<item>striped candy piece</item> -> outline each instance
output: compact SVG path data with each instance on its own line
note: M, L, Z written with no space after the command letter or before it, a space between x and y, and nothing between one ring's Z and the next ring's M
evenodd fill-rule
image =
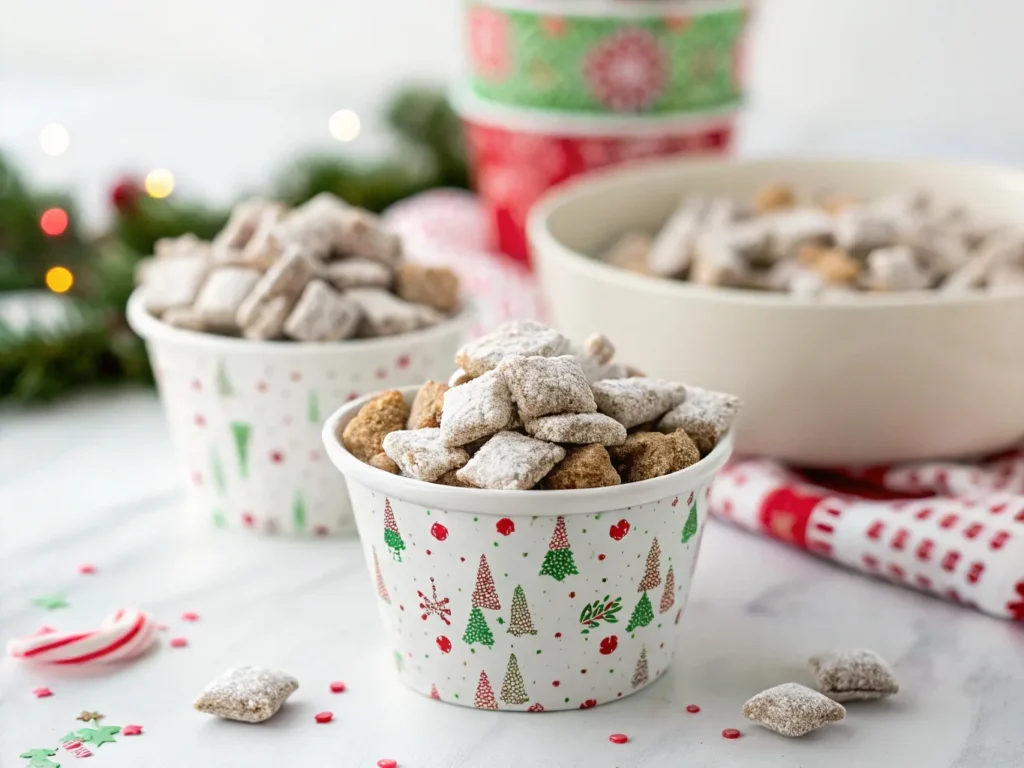
M77 632L49 632L11 640L8 644L8 655L34 663L72 665L119 662L139 656L151 646L156 637L157 630L155 622L149 614L133 609L121 609L106 618L96 630Z

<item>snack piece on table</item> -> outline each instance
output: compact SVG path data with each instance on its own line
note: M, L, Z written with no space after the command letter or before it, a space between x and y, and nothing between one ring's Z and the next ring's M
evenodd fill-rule
M389 433L404 429L409 413L409 409L401 393L396 390L389 390L371 399L345 427L342 434L342 441L347 450L363 462L367 462L374 456L383 452L383 440Z
M390 267L378 261L360 257L352 257L336 261L331 261L321 268L321 275L336 288L340 290L345 290L355 288L375 288L388 289L394 281L394 272Z
M398 296L407 301L428 306L442 313L450 313L459 306L459 281L454 272L448 268L423 266L419 264L405 263L398 270L396 282L396 292Z
M687 386L685 401L664 415L657 428L666 433L682 428L694 441L704 456L713 449L719 437L728 430L742 406L742 402L737 396L697 387Z
M743 713L746 718L780 734L790 737L799 737L823 725L840 721L845 717L846 711L841 704L805 686L794 683L786 683L766 690L753 697L744 704Z
M428 482L433 482L446 473L463 467L470 459L469 455L463 448L445 446L439 428L425 428L413 430L400 430L389 433L383 440L384 451L400 468L403 475Z
M621 478L613 466L607 449L603 445L591 444L567 449L565 458L552 469L542 481L542 487L549 490L561 490L606 487L622 484Z
M652 239L648 234L636 231L630 231L621 236L601 255L601 259L607 263L622 269L642 274L651 274L647 264L648 255L652 245Z
M315 279L308 284L286 320L283 331L291 338L301 341L339 341L353 336L359 324L361 317L360 307L354 302L336 291L323 281Z
M413 400L407 425L407 429L411 430L434 427L440 427L445 394L450 388L448 384L428 380L419 390Z
M439 323L444 319L440 314L428 307L409 303L384 290L376 288L359 288L347 291L345 297L359 306L363 315L360 331L360 336L384 336L405 333Z
M627 437L626 427L609 416L599 413L559 413L525 421L526 432L531 436L551 442L586 445L591 444L599 444L605 446L621 445Z
M527 357L555 357L569 353L571 345L568 339L556 331L538 322L526 320L507 323L496 330L464 345L457 353L456 362L467 374L476 377L497 367L505 358L515 355Z
M440 429L445 443L453 447L461 446L504 430L513 420L512 398L505 378L496 371L488 372L466 383L448 390L444 394Z
M159 256L146 268L146 281L143 289L145 304L148 311L158 316L173 308L191 307L201 287L209 272L210 264L205 254Z
M392 474L400 474L400 469L396 462L391 459L386 453L381 452L370 458L367 462L369 465Z
M251 723L263 722L276 714L286 700L299 686L297 679L281 672L257 667L243 666L229 670L206 686L194 704L196 710L223 718Z
M700 453L695 445L685 432L678 430L669 434L658 432L637 432L629 435L622 445L608 448L608 452L619 474L624 482L631 483L663 476L681 470L700 461Z
M207 277L193 303L192 311L205 328L223 333L234 334L240 330L237 320L238 308L263 275L259 270L240 266L223 266L214 269Z
M245 332L256 326L260 327L260 338L277 338L283 333L285 319L307 285L316 276L316 262L300 250L292 249L283 254L262 277L239 307L237 314L237 323ZM274 301L273 312L267 305Z
M627 429L659 417L685 400L687 396L687 386L662 379L646 377L635 377L626 379L610 379L597 382L592 386L593 394L598 410L618 421Z
M872 700L893 695L899 691L899 686L892 669L877 653L864 649L859 650L830 652L812 656L809 660L809 668L816 678L818 690L833 701Z
M496 369L505 379L514 402L522 419L532 419L551 414L595 412L597 408L592 391L580 364L574 356L567 355L556 357L532 357L512 356L505 359Z
M495 435L486 442L456 475L461 480L482 488L501 490L526 490L534 487L566 455L565 450L559 446L514 432L505 431Z

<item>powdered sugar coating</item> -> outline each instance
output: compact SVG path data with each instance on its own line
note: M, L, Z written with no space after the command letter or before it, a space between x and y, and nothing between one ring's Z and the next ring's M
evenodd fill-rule
M662 431L669 432L677 429L697 433L710 424L720 435L728 430L742 406L742 402L737 396L692 386L687 386L685 401L666 414L657 427Z
M835 701L864 700L877 699L897 693L899 686L892 669L883 658L871 650L860 650L828 652L812 656L809 660L809 667L816 678L819 691Z
M687 389L684 385L662 379L646 377L635 377L624 379L609 379L596 382L592 388L598 410L620 422L627 429L660 417L670 409L683 402L687 396Z
M364 287L389 288L394 280L393 270L385 264L375 260L359 257L354 257L328 263L321 268L321 276L340 290Z
M268 719L276 713L287 699L300 685L296 679L281 672L257 667L244 666L231 669L207 685L194 704L194 709L223 718L252 723L257 723Z
M565 457L566 451L561 447L514 432L499 432L484 444L463 468L456 473L458 479L481 488L501 490L526 490L534 487L559 462Z
M314 279L306 287L284 324L284 332L293 339L301 341L336 341L349 338L354 334L361 318L361 311L358 305L329 286L326 282Z
M500 364L497 370L505 379L522 419L533 419L550 414L595 412L597 408L592 392L582 368L574 355L555 357L529 357L515 356L508 358Z
M445 444L452 447L460 446L491 435L507 428L513 417L513 403L505 378L496 371L490 371L473 380L445 391L440 428Z
M844 707L831 699L805 686L790 682L773 687L758 694L746 702L743 707L743 714L748 719L785 736L799 737L825 724L840 721L845 717L846 711Z
M443 316L428 307L409 303L384 290L376 288L357 288L346 292L345 297L356 303L362 311L363 317L359 332L361 336L383 336L409 332L421 328L435 325L443 320Z
M383 440L383 450L400 468L403 475L428 482L433 482L449 471L463 467L469 460L469 454L462 448L447 447L442 440L440 428L424 428L413 430L400 430L389 433Z
M505 359L513 355L551 357L562 355L570 350L570 342L562 334L540 323L532 321L515 321L499 327L496 331L479 338L463 346L456 355L456 363L470 375L477 376L495 368Z
M612 417L599 413L580 413L578 414L556 414L526 421L525 426L527 433L536 438L556 443L587 444L600 444L606 446L619 446L626 440L627 434L626 428Z
M599 365L605 365L610 363L615 353L615 349L614 345L608 337L603 334L595 333L590 336L585 340L584 349L586 356Z

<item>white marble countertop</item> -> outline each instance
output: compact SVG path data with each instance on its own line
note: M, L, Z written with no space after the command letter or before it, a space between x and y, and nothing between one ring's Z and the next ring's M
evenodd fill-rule
M218 766L374 766L379 758L394 757L402 768L506 768L732 766L999 768L1024 764L1024 635L1014 626L905 590L870 580L713 522L707 531L676 663L668 675L636 696L594 710L533 716L476 711L434 702L404 690L391 671L391 653L383 648L371 586L355 540L304 541L253 537L190 520L182 510L183 493L160 408L151 393L122 392L82 398L40 411L0 411L0 624L3 639L36 631L43 623L64 628L90 626L118 606L137 605L171 626L153 653L123 668L103 674L32 669L9 658L0 663L0 766L28 765L17 757L27 749L55 744L83 709L101 711L109 724L141 723L145 733L98 749L89 766ZM746 722L739 711L747 697L778 682L807 680L805 657L823 648L870 646L894 663L903 691L889 702L850 706L846 721L793 741ZM230 666L246 662L277 667L296 675L302 686L278 716L260 727L220 721L191 710L191 701L206 682ZM34 596L63 594L71 607L49 613L31 604ZM333 710L334 723L315 725L313 713ZM327 687L334 679L346 681L349 691L333 696ZM727 727L741 728L744 737L730 742L719 735ZM608 742L612 732L625 732L632 740L621 747ZM49 686L55 695L40 700L31 695L36 686ZM187 637L187 648L168 647L172 636ZM63 751L53 759L67 766L77 760ZM83 562L97 566L95 575L78 575ZM180 621L183 611L198 612L198 623ZM684 712L690 702L702 707L699 715Z

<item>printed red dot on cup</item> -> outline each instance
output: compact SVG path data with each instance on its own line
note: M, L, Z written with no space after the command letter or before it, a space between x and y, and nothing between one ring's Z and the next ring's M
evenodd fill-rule
M556 680L552 682L552 685L555 687L559 687L560 685L560 681Z
M331 722L333 718L333 713L329 711L327 711L316 714L314 718L316 722L321 724Z
M447 528L443 525L439 523L434 523L430 530L432 536L439 541L443 541L447 539L449 533Z
M742 734L738 729L732 728L726 728L721 733L722 737L728 739L738 739Z
M616 744L625 744L630 740L626 734L618 733L613 733L608 737L610 742Z
M345 691L347 687L345 683L340 681L336 682L331 682L330 687L331 692L336 693L340 693Z
M700 706L693 704L691 704L686 707L686 711L692 714L701 712Z
M377 761L378 768L397 768L398 764L396 760L392 759L385 758Z
M186 638L180 637L174 637L169 642L170 646L176 648L182 648L187 646L188 642Z
M508 518L503 518L496 523L496 528L498 533L504 536L508 536L515 531L515 526L513 521Z
M447 637L442 635L436 638L436 642L441 652L446 654L452 651L452 643Z

